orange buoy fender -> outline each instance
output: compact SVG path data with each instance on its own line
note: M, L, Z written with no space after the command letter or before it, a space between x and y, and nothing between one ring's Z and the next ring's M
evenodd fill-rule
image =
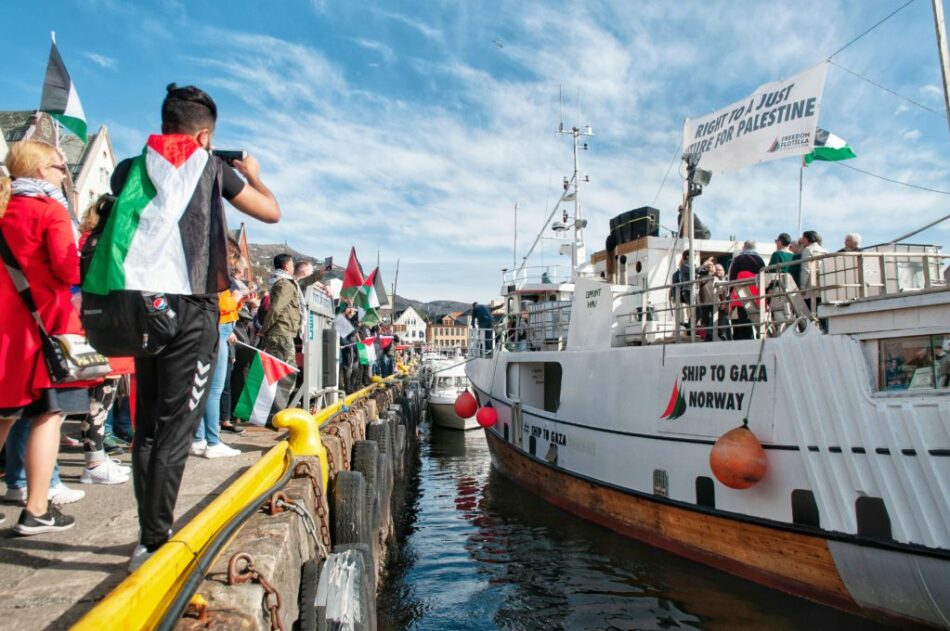
M460 418L465 419L469 418L475 415L478 408L478 404L473 394L467 390L459 395L454 405L454 411Z
M767 459L765 451L753 432L744 425L731 430L720 437L713 446L710 453L710 467L716 478L726 486L736 489L746 489L755 485L764 477L767 467Z
M488 428L496 424L498 416L497 412L490 401L487 404L479 409L476 415L476 420L482 428Z

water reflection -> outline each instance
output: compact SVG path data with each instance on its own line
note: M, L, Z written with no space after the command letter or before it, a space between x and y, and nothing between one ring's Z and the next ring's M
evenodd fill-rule
M402 543L389 567L379 600L380 629L664 629L677 628L726 629L747 628L796 629L807 627L846 629L876 628L867 621L776 592L635 542L551 506L491 469L484 433L432 429L423 437L418 473L409 483L410 499L397 527L402 530Z

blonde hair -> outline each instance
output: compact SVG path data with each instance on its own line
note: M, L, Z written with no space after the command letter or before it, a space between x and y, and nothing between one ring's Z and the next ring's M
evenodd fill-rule
M11 179L8 177L0 175L0 218L2 218L5 212L6 208L11 196Z
M31 140L23 140L12 145L6 157L5 164L11 177L0 176L0 217L4 214L11 195L11 179L35 177L38 170L59 161L60 155L59 151L49 143Z
M36 177L37 170L59 161L60 156L56 148L49 144L43 142L31 140L23 140L12 145L6 158L6 165L12 179Z

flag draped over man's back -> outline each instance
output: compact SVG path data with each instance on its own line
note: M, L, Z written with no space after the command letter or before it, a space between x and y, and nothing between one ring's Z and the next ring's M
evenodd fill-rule
M115 290L138 290L190 295L216 293L228 288L226 219L218 183L221 165L189 135L151 135L143 153L132 161L127 180L110 214L85 278L83 290L104 296Z
M85 143L87 138L87 126L84 112L74 85L59 53L54 39L51 45L50 54L43 87L39 111L48 112L65 127L74 133Z
M292 380L284 378L298 371L292 366L256 348L256 354L250 366L246 382L235 407L234 416L260 426L265 425L269 417L280 410L273 409L275 400L286 400L287 396L277 397L279 389L285 389L288 393L293 384Z

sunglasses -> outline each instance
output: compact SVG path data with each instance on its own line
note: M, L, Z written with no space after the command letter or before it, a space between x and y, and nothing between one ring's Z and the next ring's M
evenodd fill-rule
M67 173L67 166L64 164L52 164L47 167L49 168L53 168L58 170L65 174Z

